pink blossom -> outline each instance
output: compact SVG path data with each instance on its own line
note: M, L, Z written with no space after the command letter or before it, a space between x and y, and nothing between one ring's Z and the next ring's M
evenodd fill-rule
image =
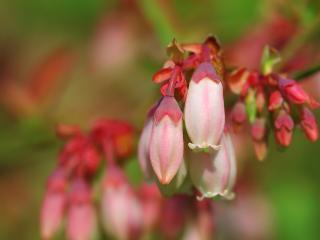
M209 148L218 149L218 145L223 132L225 122L225 118L223 94L223 88L220 79L215 70L210 63L202 63L196 70L191 79L185 105L185 122L187 131L192 143L188 143L191 149L204 148Z
M183 143L182 120L182 113L176 100L172 97L164 96L161 101L155 112L153 120L153 126L151 138L150 143L150 156L151 162L153 169L161 184L168 184L176 174L182 162L183 158Z
M211 198L219 195L227 199L232 199L234 195L232 189L235 183L236 175L236 162L234 148L229 134L224 133L221 141L222 147L218 152L210 153L195 153L192 159L189 160L189 170L192 182L202 195L199 199L207 198Z
M73 240L86 240L93 239L96 229L96 215L94 207L92 202L91 195L91 191L88 184L82 179L76 179L73 183L69 199L69 205L67 215L67 231L68 239Z

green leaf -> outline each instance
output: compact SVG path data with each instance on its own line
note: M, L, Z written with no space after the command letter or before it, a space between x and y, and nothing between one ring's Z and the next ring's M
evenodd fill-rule
M265 46L263 52L261 62L261 70L264 75L266 75L272 72L275 65L281 61L281 58L278 51L275 49L268 46Z
M255 91L251 89L250 88L248 95L247 95L245 100L246 112L250 123L253 123L255 121L256 117L257 109L255 97Z

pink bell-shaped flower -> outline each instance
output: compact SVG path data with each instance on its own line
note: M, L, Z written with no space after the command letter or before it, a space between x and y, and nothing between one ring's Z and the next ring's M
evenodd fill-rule
M76 179L73 184L69 199L69 205L67 215L67 231L68 239L73 240L88 240L93 239L96 232L96 215L93 203L91 197L91 191L89 186L84 179Z
M110 165L107 170L106 177L103 184L101 205L102 203L102 222L105 229L107 233L120 240L139 239L141 232L143 218L141 205L127 181L121 170L118 167Z
M41 211L40 223L41 227L41 236L43 240L47 240L51 239L57 231L63 219L64 212L66 203L66 199L65 190L66 180L62 170L57 169L48 180L47 189L43 203Z
M174 97L164 96L161 101L155 112L153 120L153 126L151 138L150 143L150 156L151 162L153 169L161 184L168 184L176 174L182 162L183 158L183 142L182 119L182 113L177 102Z
M218 152L210 153L194 153L194 158L189 160L189 171L191 178L192 182L202 195L199 199L207 198L211 198L219 195L227 199L231 199L235 196L232 190L235 183L236 175L236 161L234 149L231 139L228 133L223 134L221 142L222 146Z
M152 132L153 122L153 116L157 106L158 106L158 102L150 109L148 114L147 119L141 134L138 146L138 158L140 166L144 175L146 179L151 179L153 175L153 172L151 164L149 147L150 145L150 141Z
M191 79L186 100L184 113L187 132L192 142L187 145L192 149L203 148L212 148L216 150L219 148L219 144L223 131L225 123L225 116L223 94L223 87L219 77L213 67L210 63L205 62L205 63L200 64L194 73Z

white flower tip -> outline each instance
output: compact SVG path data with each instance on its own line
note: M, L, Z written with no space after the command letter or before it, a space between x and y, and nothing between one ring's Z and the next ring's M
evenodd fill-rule
M209 191L204 193L200 196L198 196L195 198L199 201L201 201L205 199L206 198L213 198L219 196L221 196L223 199L228 200L233 200L235 197L235 193L228 190L224 190L222 193L212 192Z
M203 193L201 196L197 196L197 200L200 201L204 200L206 198L212 198L218 196L216 195L220 195L217 193L208 191L208 192Z
M188 143L188 147L192 150L196 152L212 152L212 150L216 151L221 149L221 145L215 145L203 143L201 144Z
M231 191L227 190L226 190L220 195L227 200L233 200L235 197L235 193Z

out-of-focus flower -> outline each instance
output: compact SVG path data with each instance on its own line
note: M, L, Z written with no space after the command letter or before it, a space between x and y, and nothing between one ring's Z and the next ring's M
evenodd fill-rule
M126 122L120 120L112 119L100 119L95 122L91 133L92 137L98 145L103 148L101 145L105 144L107 142L112 143L113 149L115 156L119 161L127 157L132 153L133 143L133 127Z
M152 183L154 184L144 184L140 187L139 192L139 197L142 205L143 219L142 217L143 225L143 230L145 235L148 236L150 233L156 226L161 216L161 209L162 199L161 194L158 189L156 184Z
M100 162L100 156L95 146L91 142L89 138L81 134L77 134L68 141L62 150L59 157L59 164L65 168L70 170L73 172L77 171L81 171L84 175L88 176L92 176L96 171L99 166Z
M68 239L73 240L88 240L93 239L97 227L96 224L96 215L94 207L92 202L91 195L91 191L89 186L83 178L74 180L69 198L69 203L67 215L67 233Z
M253 140L254 148L258 160L263 160L265 157L267 153L267 148L266 137L267 131L266 126L266 122L264 118L259 118L255 120L251 127L251 135Z
M244 123L246 120L246 111L244 103L239 101L239 102L236 103L232 110L230 115L232 123L232 127L235 132L239 132L242 128Z
M191 79L185 105L185 121L188 134L192 142L188 144L191 149L202 148L209 148L218 149L218 145L223 132L225 122L225 118L223 94L223 88L220 79L212 65L206 62L199 65L195 71Z
M183 143L182 120L182 113L176 100L172 97L164 96L161 101L155 112L153 120L153 126L151 138L150 143L150 156L151 162L153 169L159 180L161 184L168 184L176 174L182 162L183 158Z
M106 231L111 235L115 237L120 240L135 239L139 239L141 232L142 219L143 215L141 206L130 185L129 185L122 172L118 167L110 165L106 173L106 177L103 184L102 203L102 213L103 225Z
M292 138L292 134L294 126L294 123L291 116L283 110L281 110L278 115L274 123L275 129L275 135L277 142L281 145L285 147L287 147L290 145Z
M63 219L64 212L66 203L66 196L65 191L66 185L66 181L64 172L60 169L57 169L51 176L48 181L46 193L44 198L42 207L41 212L40 222L41 230L41 235L42 239L47 240L51 239L57 231Z
M300 123L301 127L305 134L308 139L313 142L317 140L318 138L318 127L315 116L313 114L308 108L304 107L301 111L300 116Z
M168 198L165 201L161 210L162 212L160 226L161 231L164 236L164 239L173 240L178 238L178 235L182 230L186 220L186 211L184 211L188 208L187 203L188 205L186 197L182 195L175 195L174 197Z
M188 169L190 173L191 179L195 187L199 190L202 195L199 199L207 198L211 198L219 195L227 199L232 199L234 195L233 191L233 187L235 183L236 175L236 161L234 149L231 139L228 133L224 133L221 141L222 147L218 152L214 153L198 153L194 154L194 158L189 160L188 165Z

